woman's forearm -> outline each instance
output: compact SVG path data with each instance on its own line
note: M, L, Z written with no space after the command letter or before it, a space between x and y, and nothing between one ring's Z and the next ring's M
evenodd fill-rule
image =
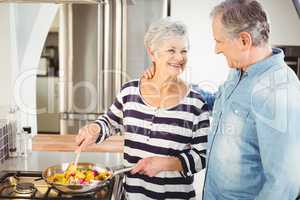
M171 156L169 157L161 157L162 159L161 163L162 165L163 171L182 171L183 169L180 161L177 157L173 157Z

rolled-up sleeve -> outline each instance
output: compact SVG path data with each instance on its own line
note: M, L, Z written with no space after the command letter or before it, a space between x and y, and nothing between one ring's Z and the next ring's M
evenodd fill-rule
M205 168L206 163L206 159L207 139L208 135L207 135L210 123L209 122L209 114L207 106L207 104L203 104L205 105L202 107L202 111L201 113L196 119L193 126L193 136L191 137L190 148L185 150L180 154L177 156L180 160L183 168L182 175L185 176L190 176L196 173Z
M100 126L101 130L101 134L99 134L99 138L97 139L96 143L100 143L110 136L117 132L116 130L122 130L123 128L123 107L122 94L122 90L117 96L112 104L106 113L98 117L98 119L94 122L96 123Z

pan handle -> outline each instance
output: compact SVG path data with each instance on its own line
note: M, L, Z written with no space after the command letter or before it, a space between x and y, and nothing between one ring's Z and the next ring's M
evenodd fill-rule
M130 171L135 167L133 166L129 166L131 167L127 167L119 169L113 172L113 176L117 176L116 175Z

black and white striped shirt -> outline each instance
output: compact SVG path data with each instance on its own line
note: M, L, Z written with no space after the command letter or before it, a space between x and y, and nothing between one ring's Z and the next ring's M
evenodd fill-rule
M156 108L149 105L144 101L140 93L139 80L133 80L123 85L121 91L108 111L103 115L99 117L96 121L102 128L102 135L97 142L101 142L106 138L113 134L115 129L122 129L125 138L124 159L124 166L130 166L138 162L140 159L153 156L174 156L179 158L183 167L183 172L169 171L161 172L154 177L138 174L133 175L126 173L125 185L126 197L131 200L154 199L195 199L195 192L193 186L193 174L199 171L205 167L205 159L207 140L207 133L209 126L209 115L207 106L202 99L200 94L190 88L184 99L176 106L169 108Z

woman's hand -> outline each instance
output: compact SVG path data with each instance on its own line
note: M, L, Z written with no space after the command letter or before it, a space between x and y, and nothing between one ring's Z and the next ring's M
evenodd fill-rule
M133 174L138 173L146 175L150 177L152 177L156 175L160 172L163 171L162 165L163 159L163 157L149 157L139 160L135 167L131 170L132 175Z
M156 176L159 172L164 171L181 171L182 169L181 163L178 158L174 157L161 157L155 156L153 157L149 157L139 160L135 167L131 170L132 175L133 174L138 173L146 175L150 177Z
M153 63L143 72L142 77L148 79L152 79L154 77L155 71L155 63Z
M75 141L78 146L78 148L74 151L78 152L80 149L80 147L83 151L88 145L94 144L99 136L101 129L99 125L95 123L92 123L85 126L80 129L78 135L76 136Z

